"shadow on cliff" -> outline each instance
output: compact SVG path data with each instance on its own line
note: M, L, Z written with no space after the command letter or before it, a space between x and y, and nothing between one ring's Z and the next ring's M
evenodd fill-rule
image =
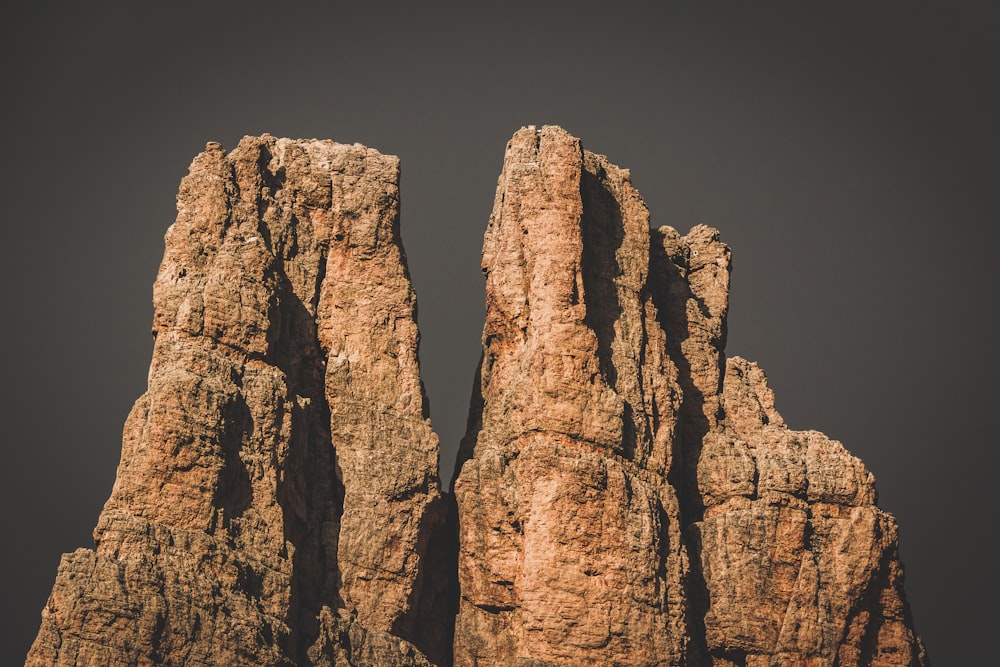
M686 588L688 599L688 634L690 641L688 664L694 667L709 663L704 618L709 608L709 594L702 569L700 541L690 525L702 519L704 507L697 485L697 467L702 452L703 440L711 427L704 414L705 396L695 385L690 362L682 352L681 344L689 338L691 325L687 313L687 300L693 298L687 280L687 258L670 257L665 249L663 235L655 228L651 233L649 276L649 287L657 313L660 326L666 334L667 352L678 371L678 382L683 393L680 415L680 435L668 479L677 492L680 503L683 541L689 557L690 573ZM720 355L720 363L724 369L724 355Z
M409 611L397 620L392 629L392 634L407 639L423 652L437 667L451 667L453 660L453 646L456 618L458 611L458 519L455 498L451 493L441 493L428 504L420 526L416 551L424 555L409 601Z
M283 515L284 539L294 546L290 609L286 621L293 633L290 654L300 666L310 664L306 652L319 634L317 617L324 605L335 609L341 606L338 592L337 544L344 493L336 474L335 455L330 432L330 413L325 394L325 361L318 342L315 319L284 276L278 274L276 292L277 330L270 333L270 358L285 375L288 394L285 400L291 407L291 426L287 457L278 480L277 499Z
M594 332L598 342L597 353L600 370L608 385L618 391L618 370L615 364L613 346L616 336L615 325L621 317L623 310L616 281L622 272L617 255L624 241L623 215L618 200L605 184L606 174L601 166L595 174L583 168L580 188L583 207L581 222L582 249L581 270L584 293L583 300L586 310L584 321ZM628 400L624 400L622 440L622 454L626 459L634 460L637 441L633 407Z
M223 406L220 414L222 431L219 444L222 450L223 460L218 482L212 501L213 505L221 511L223 529L229 529L232 520L241 517L252 504L253 491L248 469L243 461L241 454L245 443L254 430L253 418L244 396L240 393Z

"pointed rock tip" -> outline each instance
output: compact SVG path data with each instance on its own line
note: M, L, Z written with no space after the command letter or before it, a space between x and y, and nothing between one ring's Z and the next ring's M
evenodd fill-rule
M701 238L707 238L707 240L718 241L720 236L720 232L718 229L700 223L691 228L691 229L686 236L688 239Z
M699 223L691 228L687 234L681 234L675 227L668 225L662 225L653 229L659 236L675 240L683 239L688 242L695 240L706 241L716 241L720 240L721 233L718 229Z

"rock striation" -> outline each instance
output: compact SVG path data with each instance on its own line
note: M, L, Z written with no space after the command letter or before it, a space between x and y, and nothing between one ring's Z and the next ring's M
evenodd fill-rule
M399 236L399 160L357 145L248 136L230 154L214 143L195 159L178 195L178 211L154 288L154 349L148 388L126 421L118 478L95 531L95 547L64 556L27 665L548 665L917 667L929 664L906 605L895 521L877 506L873 476L842 445L815 431L796 432L785 426L760 368L725 352L731 253L716 231L700 225L683 236L669 226L651 230L648 211L628 174L558 127L522 128L508 145L483 249L487 312L469 419L451 494L438 488L438 451L419 374L415 301Z
M407 638L438 660L450 654L450 635L424 630L423 621L448 612L433 607L445 598L432 581L431 537L444 525L445 509L438 485L438 442L430 427L417 362L415 302L399 237L399 160L359 145L279 139L246 137L229 155L213 142L194 161L177 197L178 217L166 234L164 258L154 285L154 349L147 392L136 403L124 427L122 458L115 485L94 533L96 548L65 555L27 662L31 665L242 664L427 664Z
M482 360L454 488L460 520L459 566L460 608L456 624L456 665L561 664L771 666L924 665L927 659L912 626L903 593L895 521L876 507L873 477L838 443L816 432L793 432L784 425L759 367L724 354L731 258L717 231L700 225L684 237L669 226L650 231L648 213L627 172L581 147L579 140L557 127L518 131L508 145L483 249L487 309Z

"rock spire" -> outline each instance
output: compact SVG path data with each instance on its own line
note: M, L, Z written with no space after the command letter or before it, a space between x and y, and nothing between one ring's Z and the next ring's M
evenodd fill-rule
M380 655L366 664L388 664L419 652L390 634L412 640L430 656L450 655L450 637L421 627L433 615L437 592L428 577L430 537L443 525L445 513L437 475L438 442L430 427L418 369L415 300L399 238L399 160L359 145L247 137L229 154L213 142L193 162L177 197L178 217L166 234L164 256L154 287L154 349L147 391L136 403L126 422L118 478L95 531L96 548L64 555L28 665L241 664L280 665L331 663L344 656Z
M911 625L903 591L895 521L876 507L872 475L839 444L816 432L794 432L785 427L758 366L724 354L731 258L717 231L700 225L684 236L668 226L650 231L648 213L628 174L558 127L528 128L515 134L508 146L483 249L487 309L482 360L454 489L461 525L459 555L460 610L456 625L456 665L565 664L764 666L769 665L923 665L927 659Z
M586 664L691 667L923 667L929 663L906 604L895 520L877 507L873 476L840 444L815 431L794 432L784 424L762 371L754 363L724 355L732 253L712 228L655 228L629 174L558 127L521 128L508 145L483 248L487 311L469 421L451 494L438 488L438 451L419 374L415 299L399 237L399 160L359 145L248 136L230 153L210 143L183 180L154 291L154 350L147 389L126 421L118 478L95 530L95 547L64 556L27 665L54 665L545 666Z

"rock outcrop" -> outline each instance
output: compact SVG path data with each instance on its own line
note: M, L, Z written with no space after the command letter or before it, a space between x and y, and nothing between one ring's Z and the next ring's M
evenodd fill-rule
M906 605L895 521L877 507L873 478L858 459L821 433L787 429L758 366L724 354L732 254L716 231L700 225L684 236L668 226L650 230L649 213L628 174L556 126L516 132L507 151L483 248L487 309L482 357L452 494L439 491L437 448L419 375L415 300L399 238L398 160L355 144L247 137L229 154L211 143L183 181L154 292L154 351L147 390L127 419L118 478L95 531L96 548L64 555L28 665L582 665L918 667L928 663Z
M520 660L575 664L681 664L687 654L687 582L689 566L682 539L678 496L667 478L674 462L681 394L647 285L650 241L648 212L626 173L599 156L583 152L579 141L557 128L520 130L509 145L484 245L487 301L480 380L454 489L460 516L459 576L462 601L456 627L456 665L514 665Z
M138 400L126 423L118 478L95 531L96 548L64 556L28 665L243 664L424 664L408 639L439 660L450 654L450 635L425 631L420 622L448 612L433 607L447 597L426 574L434 569L431 538L443 526L445 510L438 486L438 442L429 425L417 364L415 302L399 237L398 159L366 148L323 141L296 141L247 137L228 155L215 143L195 159L178 193L178 217L167 233L165 254L154 287L154 350L147 393Z
M581 148L580 141L555 126L520 130L509 143L484 246L487 309L482 361L454 488L460 519L459 579L461 595L455 642L455 664L774 665L921 665L927 662L905 607L894 520L876 507L872 475L839 444L816 432L794 432L785 427L761 371L752 363L724 356L731 256L715 230L698 225L685 237L666 226L650 232L647 212L626 171Z

